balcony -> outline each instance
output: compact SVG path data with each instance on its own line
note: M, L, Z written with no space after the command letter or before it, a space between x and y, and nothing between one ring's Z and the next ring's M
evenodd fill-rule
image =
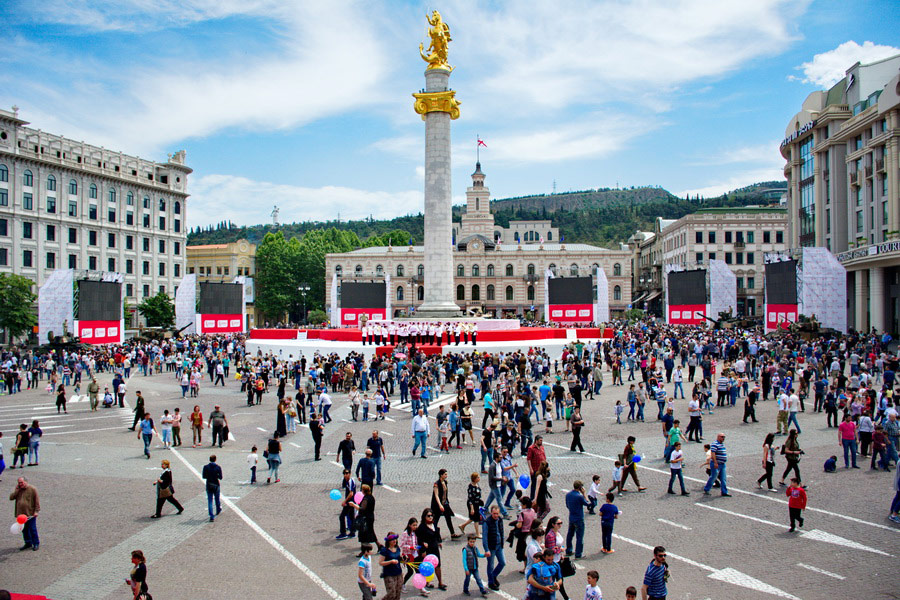
M745 247L745 241L743 240L739 240L734 243L734 248L737 250L743 250Z
M527 282L528 283L536 283L538 280L538 275L536 274L525 274L523 277L523 281Z
M883 158L881 159L876 159L875 164L875 170L878 172L885 172L885 162Z

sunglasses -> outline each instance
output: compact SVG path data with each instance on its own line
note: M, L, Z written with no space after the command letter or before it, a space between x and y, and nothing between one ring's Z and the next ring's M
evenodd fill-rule
M665 553L660 553L662 554L658 554L655 556L662 558L664 558L668 555Z

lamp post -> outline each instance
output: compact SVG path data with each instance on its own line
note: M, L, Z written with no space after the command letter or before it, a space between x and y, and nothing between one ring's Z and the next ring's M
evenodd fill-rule
M302 282L297 288L301 295L302 299L302 320L303 324L306 324L306 299L307 295L311 289L309 285Z

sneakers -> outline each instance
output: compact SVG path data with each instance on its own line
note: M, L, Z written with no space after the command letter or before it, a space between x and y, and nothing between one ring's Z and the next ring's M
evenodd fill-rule
M346 534L340 534L334 538L337 540L343 540L351 537Z

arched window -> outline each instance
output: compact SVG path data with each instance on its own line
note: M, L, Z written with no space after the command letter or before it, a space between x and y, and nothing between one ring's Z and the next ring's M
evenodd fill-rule
M56 180L54 176L53 175L49 175L47 179L47 191L56 191Z
M89 188L89 198L93 199L97 199L98 197L98 190L96 184L92 183Z
M8 182L8 168L5 164L0 164L0 182Z
M505 290L505 297L507 301L512 301L514 297L514 293L513 288L512 286L507 286Z
M342 266L338 264L339 265L336 265L334 270L336 275L341 276L342 274Z
M547 234L546 238L548 242L551 241L553 236L552 231L548 231Z
M399 301L403 301L404 299L404 290L402 286L398 286L396 289L396 300Z
M362 265L359 265L359 264L355 266L355 273L356 275L360 275L363 273L363 269Z
M622 271L621 264L619 263L615 263L613 267L613 275L616 276L620 276L622 275Z
M613 299L617 301L621 300L622 298L622 294L621 287L617 285L617 286L614 287L613 294Z
M479 265L476 264L472 266L472 268L471 272L473 277L479 277L480 275L480 269Z
M527 300L530 301L534 301L535 295L535 290L534 286L530 285L527 288Z
M420 302L424 300L424 286L418 286L417 294L417 298Z
M33 187L33 173L29 170L25 170L23 174L23 183L24 187Z
M570 275L574 277L578 277L579 271L578 265L573 263L570 267Z
M457 266L457 277L463 277L465 276L465 272L464 265L461 264Z
M471 291L471 297L472 301L480 301L480 289L479 285L473 285Z
M548 270L553 274L555 275L556 273L556 266L554 263L550 263L548 266Z
M493 285L488 285L486 289L486 300L491 301L495 300L495 289Z
M417 268L417 276L421 278L424 277L424 265L419 264Z
M181 214L181 206L180 202L176 201L175 201L173 206L174 214Z
M456 289L456 299L459 301L464 301L465 299L465 287L462 285L458 285Z
M475 202L475 208L476 212L480 210L480 205L479 198L476 197Z
M396 274L399 278L404 276L404 267L402 264L398 264L396 268Z
M488 264L486 270L488 278L489 277L493 277L495 274L495 269L493 264Z
M505 273L507 277L510 277L514 275L514 268L512 264L507 264L505 269Z
M69 192L67 192L71 195L77 195L78 191L78 185L76 180L75 179L71 179L69 183Z
M116 201L116 190L112 187L109 191L109 203L115 203Z
M134 196L132 192L128 192L126 196L126 203L129 207L134 205Z
M520 242L520 235L518 231L517 230L514 234L514 239L516 243Z
M383 275L383 266L380 264L379 263L376 267L376 275L381 276Z
M535 275L535 265L530 263L527 267L527 274L530 275Z
M502 233L499 231L495 231L494 234L494 239L495 241L500 240L502 240Z
M165 212L166 210L166 201L164 198L160 198L159 201L159 211L161 212Z

